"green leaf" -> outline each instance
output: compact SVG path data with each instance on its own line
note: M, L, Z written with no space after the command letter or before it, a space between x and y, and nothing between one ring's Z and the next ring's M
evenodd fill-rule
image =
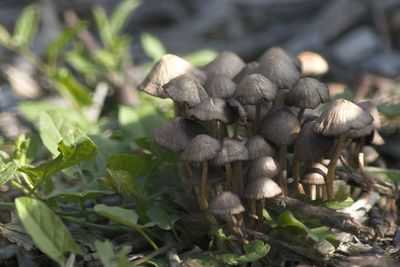
M111 34L114 36L118 35L123 29L127 22L132 12L140 5L140 1L136 0L125 0L118 5L111 14L109 22Z
M243 255L237 258L237 261L242 262L252 262L264 257L269 253L270 248L269 244L265 244L260 240L253 240L246 244L244 245L245 253L245 255Z
M227 236L226 235L221 227L216 225L212 225L211 228L211 234L215 236L223 242L227 240L237 240L237 237L233 235Z
M7 29L0 25L0 44L6 47L8 47L12 45L12 38L10 34L7 30Z
M43 182L44 179L57 172L80 163L86 160L88 160L96 156L97 151L96 147L92 141L87 137L82 137L76 141L77 142L68 146L62 140L58 145L58 150L60 153L56 158L49 162L44 163L36 167L30 167L22 168L22 171L33 177L37 177L41 179L38 182L39 184Z
M364 168L366 169L366 171L378 174L381 178L388 182L389 182L394 185L395 185L395 180L400 189L400 170L396 169L385 168L373 167L368 166Z
M354 204L354 200L350 197L348 197L344 200L340 201L329 200L331 201L324 202L323 206L330 209L339 209L348 207Z
M216 51L212 50L204 49L206 50L200 50L185 56L184 58L188 61L192 63L193 65L197 67L205 65L209 63L215 59L218 55L218 54Z
M27 197L20 197L15 200L16 207L18 215L26 230L40 250L64 267L64 252L78 253L80 252L79 248L72 238L68 230L61 221L43 202Z
M71 65L71 67L82 74L91 75L97 74L99 71L99 66L90 61L87 57L87 56L79 52L80 51L69 51L64 54L64 58L67 63Z
M148 33L143 33L141 36L141 40L142 46L146 55L153 59L154 62L159 60L163 56L167 53L164 47L160 41L154 36Z
M15 26L13 37L14 44L18 46L25 46L29 45L32 41L36 33L39 23L39 10L36 5L28 5L23 9L22 13L18 19Z
M164 120L158 112L154 105L146 103L142 103L139 107L134 108L125 106L120 106L118 113L118 121L122 128L125 134L131 139L135 139L143 137L152 137L152 133L154 129L162 125Z
M277 223L271 216L266 209L263 209L263 216L268 224L273 228L277 227L278 226Z
M5 164L1 164L0 169L0 186L4 185L6 183L10 180L17 169L17 164L13 161L12 161Z
M45 200L58 199L65 199L69 202L78 203L91 199L94 199L101 196L113 194L113 192L108 190L90 190L78 191L77 189L71 188L67 188L69 189L57 189L48 194L43 196L44 201Z
M93 58L96 62L97 63L107 69L107 68L112 69L117 69L118 63L118 58L112 52L102 49L97 49L93 54Z
M89 23L82 21L77 24L77 25L70 27L68 27L61 32L58 37L47 46L46 51L47 56L49 64L54 65L56 62L60 52L60 50L70 42L78 35L79 31L87 27Z
M37 154L39 145L39 140L37 136L33 133L31 132L30 132L19 135L14 142L13 153L13 158L16 162L18 166L22 166L30 164L33 161Z
M157 206L151 206L146 212L146 213L150 220L156 224L156 225L162 229L167 230L172 230L174 223L180 218L176 216L171 216L163 209Z
M116 256L113 245L109 240L102 242L96 239L95 244L96 248L98 252L100 259L100 260L105 267L126 267L130 266L129 259L125 256L133 249L129 246L123 246Z
M122 224L127 225L134 228L138 228L142 227L137 223L139 218L137 214L134 210L130 210L118 207L113 207L107 206L103 204L99 204L94 207L95 212L103 216L111 219Z
M389 105L381 104L377 106L378 110L389 119L393 119L400 116L400 104Z
M326 239L328 241L336 248L340 245L340 240L330 231L328 227L324 226L320 227L311 229L312 232L318 235L320 240Z
M93 9L93 14L100 37L105 47L107 47L112 43L113 39L113 35L112 33L110 24L105 11L101 6L95 6Z
M71 103L78 107L82 108L83 107L92 105L92 100L90 94L90 90L77 81L67 68L60 68L50 76L53 78L54 84L56 88L63 97L71 101Z
M70 129L62 129L60 125L60 120L56 120L57 124L59 125L55 125L55 121L50 117L49 113L45 112L42 112L40 117L39 126L39 131L41 139L44 145L50 152L51 153L56 156L59 154L58 148L58 144L63 140L63 136L62 136L60 131L58 130L65 130L64 133L69 131L68 130ZM58 113L54 113L56 118L60 118L62 116ZM72 126L71 125L67 125L71 126L66 128L72 128Z

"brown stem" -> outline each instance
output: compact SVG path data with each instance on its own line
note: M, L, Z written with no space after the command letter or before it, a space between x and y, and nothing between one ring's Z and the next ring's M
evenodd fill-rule
M316 185L312 184L309 185L309 191L310 189L309 195L311 200L316 200L316 192L317 194L316 189Z
M286 179L287 173L287 158L286 160L287 152L287 147L286 145L282 145L280 146L279 147L278 157L279 159L280 169L278 175L278 182L282 190L282 194L285 196L287 196L287 183Z
M240 196L242 192L241 193L243 187L242 170L242 162L240 161L237 161L233 162L233 172L232 177L233 175L232 186L232 192Z
M200 192L201 198L201 207L200 205L201 210L205 210L208 208L207 195L207 182L208 168L208 164L206 160L202 162L202 171L201 188Z
M301 185L299 181L300 181L300 162L295 159L293 159L292 169L292 173L294 181L294 191L295 189L294 195L296 195L296 193L304 194L304 190L302 185Z
M232 164L229 163L225 164L226 178L225 189L226 191L230 191L232 187L232 170L231 165Z
M305 109L304 108L300 108L299 112L298 113L298 117L297 115L298 120L300 123L301 124Z
M333 184L335 172L336 165L346 141L347 134L341 134L338 141L333 155L329 163L328 168L328 172L326 178L326 185L328 197L328 199L332 199L334 196Z
M359 153L358 156L359 167L361 176L363 178L365 185L366 183L367 191L370 192L371 192L373 187L371 180L367 177L365 173L364 162L364 153Z
M256 199L249 199L249 214L250 220L249 227L252 229L254 229L255 223L258 218L257 217Z
M239 226L238 225L235 217L233 216L235 215L226 214L225 217L227 222L228 228L230 232L238 237L243 244L245 244L249 242L244 238L243 233Z

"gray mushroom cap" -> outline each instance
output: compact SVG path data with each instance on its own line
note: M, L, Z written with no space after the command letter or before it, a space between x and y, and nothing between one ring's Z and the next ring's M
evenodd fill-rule
M261 62L268 61L269 58L274 57L279 57L291 63L300 71L301 71L302 67L302 63L298 57L279 47L271 47L262 54L258 61Z
M215 164L220 166L236 161L241 161L248 160L248 151L244 144L244 141L232 138L224 138L222 142L222 149L218 152L217 156L213 160Z
M276 161L273 157L267 156L263 156L265 157L260 157L251 161L249 165L248 176L248 180L252 180L256 179L260 177L273 177L277 175L279 171L279 164L277 160Z
M306 184L319 185L323 185L325 184L325 180L327 173L328 170L325 166L320 163L314 163L310 168L306 169L304 175L302 176L301 183Z
M295 141L300 130L300 124L297 118L287 107L283 107L272 111L267 114L262 123L261 135L265 138L273 143L278 146L284 145L288 146L293 145Z
M233 78L233 80L235 83L239 83L247 76L253 73L254 73L254 71L259 65L259 63L255 61L247 63L245 67Z
M177 102L183 102L187 103L191 107L192 107L200 103L205 100L209 97L207 93L197 80L195 80L192 76L187 74L183 74L169 81L169 82L162 86L165 93L172 99Z
M244 193L244 197L248 199L258 199L271 198L276 196L280 194L282 191L278 184L271 179L266 177L262 177L258 178L251 181L245 186Z
M200 134L208 134L207 130L202 126L194 121L190 120L180 117L175 117L154 130L153 133L153 138L155 143L165 149L174 152L179 152L183 151L193 138Z
M175 55L167 54L162 57L153 67L150 73L146 77L144 81L139 85L138 89L147 93L151 95L163 98L167 97L166 93L163 90L162 86L167 83L174 78L180 75L187 73L191 75L197 79L201 84L206 78L206 73L196 68L189 62Z
M209 204L208 211L210 214L217 215L232 215L241 213L245 210L244 209L243 205L242 205L239 197L233 193L229 191L223 191L215 196L210 202Z
M214 97L213 96L225 99L233 96L237 86L229 77L222 75L217 75L213 74L215 75L209 75L206 82L205 81L204 87L210 97Z
M244 78L237 88L235 92L235 98L243 104L247 105L251 105L260 103L264 101L271 101L276 98L278 89L276 85L264 76L260 74L251 74Z
M373 122L373 117L367 112L355 104L350 101L343 99L338 99L330 105L320 116L316 121L316 125L315 130L326 136L338 136L347 133L351 130L357 130L365 128Z
M329 90L327 85L321 82L316 79L307 77L299 80L293 88L289 92L285 99L286 104L290 106L295 106L299 108L310 109L314 109L319 105L328 101L329 99Z
M372 102L368 101L361 101L363 102L358 102L357 105L367 112L369 112L372 116L374 118L374 122L373 120L372 124L376 129L378 129L381 127L381 123L380 116L379 112L377 108Z
M221 142L218 140L208 135L200 134L193 138L182 153L180 157L182 161L197 162L201 162L213 159L221 149Z
M248 148L249 158L251 160L253 160L259 157L266 156L275 157L277 156L277 152L274 146L267 141L261 136L260 135L256 135L248 139L248 140L246 144L247 150Z
M228 77L232 80L246 65L240 57L234 53L230 51L222 51L214 60L202 68L209 74L214 75L223 75Z
M200 103L194 107L186 111L186 116L190 118L194 118L202 121L206 121L217 120L227 124L232 123L234 119L234 115L232 111L227 104L225 100L217 97L211 97L206 100Z

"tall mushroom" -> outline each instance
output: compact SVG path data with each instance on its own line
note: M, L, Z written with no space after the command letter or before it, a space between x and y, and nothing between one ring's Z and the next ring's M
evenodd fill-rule
M301 182L304 184L308 184L310 189L309 191L309 195L311 199L311 200L315 200L317 196L317 185L321 186L325 185L325 178L327 174L327 168L323 165L320 163L313 163L309 168L305 170L305 172L302 177Z
M347 136L350 130L354 130L363 129L372 123L373 117L367 112L355 104L345 99L338 99L329 106L319 117L316 122L315 130L325 136L333 136L338 138L336 147L328 166L328 171L326 179L326 183L328 199L334 198L333 184L335 169L338 160L344 147Z

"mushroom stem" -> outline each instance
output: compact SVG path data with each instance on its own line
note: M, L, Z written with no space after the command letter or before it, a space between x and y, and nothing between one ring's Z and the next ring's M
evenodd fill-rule
M364 163L364 153L359 153L358 156L359 165L360 173L366 185L367 192L371 192L373 186L371 181L367 176L365 172Z
M249 213L250 221L249 228L253 229L255 225L256 220L258 219L257 216L256 199L249 199Z
M258 220L260 228L263 232L266 232L267 228L266 226L266 222L264 218L263 211L263 210L265 207L265 203L266 199L264 198L257 201L259 202L257 212Z
M303 194L305 193L303 187L300 183L300 162L295 159L293 159L292 169L292 173L294 181L294 191L295 189L294 195L297 193Z
M201 198L201 210L203 210L207 209L208 205L207 198L207 184L208 168L208 164L206 160L202 162L202 171L201 188L200 192Z
M339 158L344 147L346 141L347 133L340 135L338 142L333 155L330 161L328 166L328 170L326 178L326 183L327 193L328 199L332 199L334 196L333 184L335 171L336 165Z
M235 161L234 163L233 161L232 187L232 192L240 196L242 192L241 192L243 187L242 182L242 162L240 161Z
M230 191L232 187L232 170L231 165L232 164L229 163L225 164L226 178L225 189L226 191Z
M278 182L282 190L282 194L285 196L287 196L287 183L286 179L287 173L287 158L286 160L287 152L287 146L285 145L281 145L280 147L279 145L279 150L278 154L280 169L278 175Z
M310 184L309 187L309 195L311 200L316 200L316 195L317 191L316 189L316 185L312 184Z
M300 123L301 124L302 123L302 119L304 114L305 109L304 108L300 108L299 112L298 113L298 117L297 115L298 120Z
M229 214L225 215L225 216L227 223L228 228L230 232L238 237L239 237L240 241L245 244L249 242L244 238L243 233L239 226L238 225L235 217L234 216L234 215Z

